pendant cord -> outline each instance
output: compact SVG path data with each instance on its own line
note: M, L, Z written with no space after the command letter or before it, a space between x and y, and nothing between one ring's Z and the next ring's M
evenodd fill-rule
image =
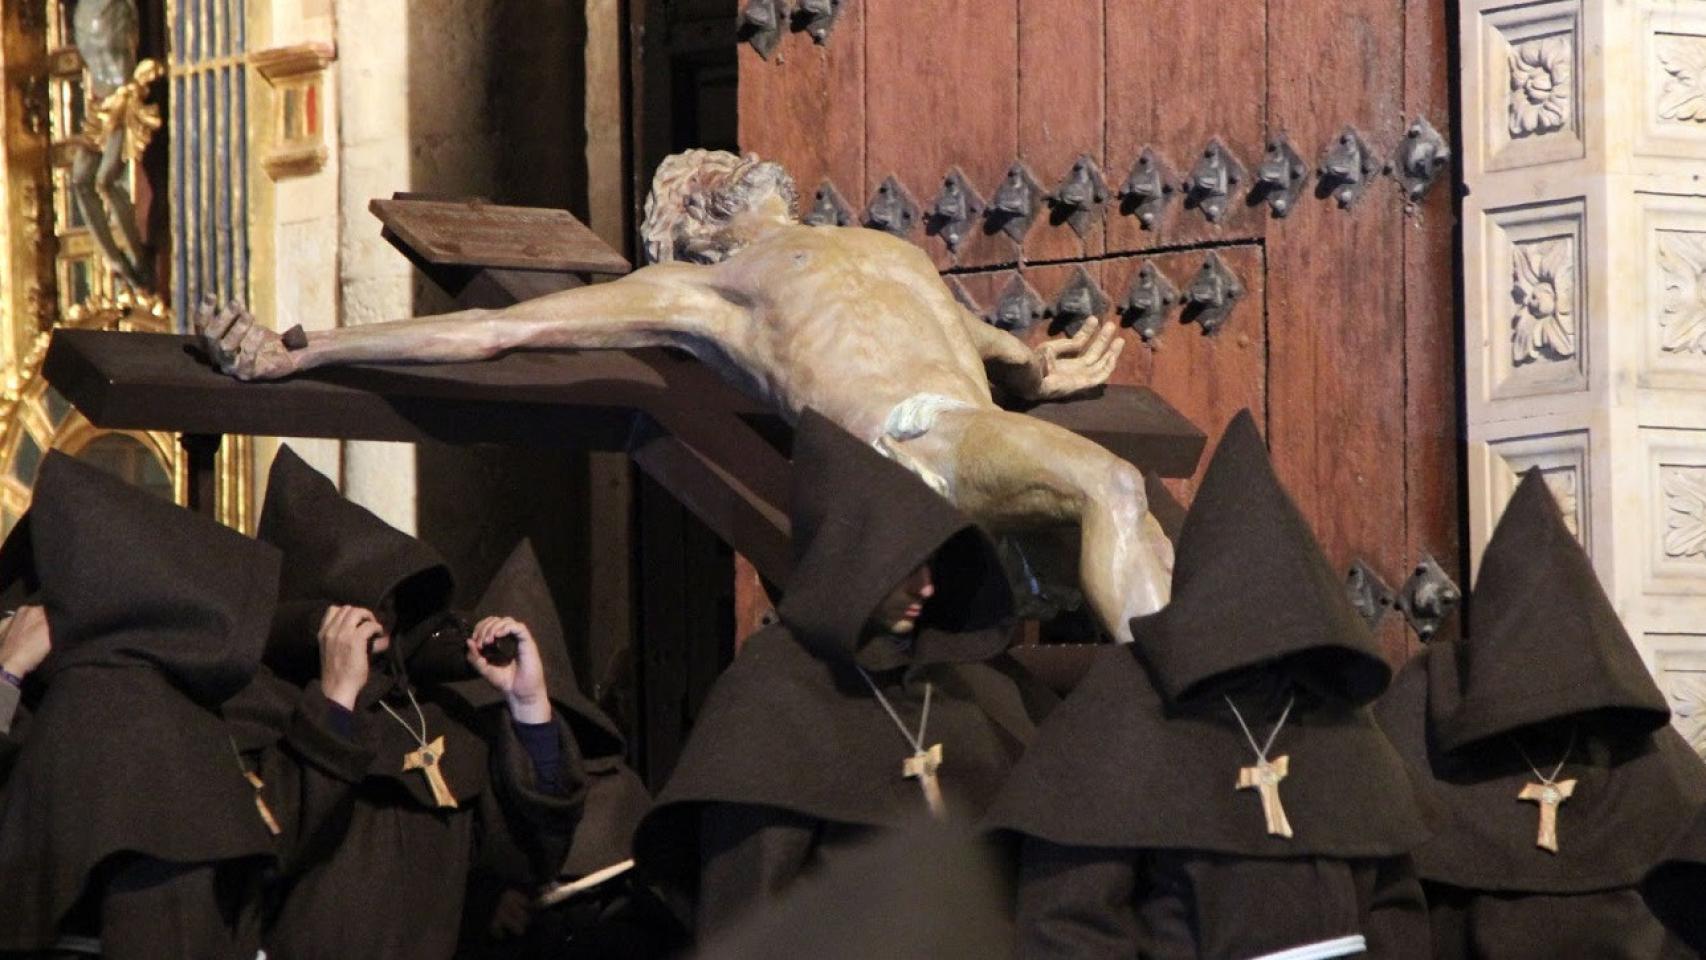
M405 692L420 722L421 731L418 735L413 728L395 711L380 698L379 705L408 732L414 737L423 749L427 747L427 726L423 712L411 688L405 685Z
M923 743L926 735L933 685L927 682L925 686L925 694L917 736L907 729L897 712L866 671L861 667L855 667L866 682L881 705L904 737L914 749L915 754L926 753Z
M1255 753L1260 763L1264 764L1268 763L1268 755L1295 704L1297 694L1293 693L1269 735L1265 745L1258 746L1256 740L1233 700L1229 695L1223 694L1223 698L1227 703L1252 749Z
M1554 786L1557 778L1561 773L1574 749L1580 725L1572 725L1570 737L1563 755L1554 769L1550 777L1540 773L1539 769L1529 757L1519 740L1513 736L1512 741L1518 752L1536 776L1546 786Z

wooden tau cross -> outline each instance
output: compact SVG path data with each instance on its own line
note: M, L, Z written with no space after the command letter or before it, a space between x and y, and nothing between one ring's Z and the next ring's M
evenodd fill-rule
M1544 783L1528 783L1517 796L1519 800L1537 802L1539 811L1539 824L1536 846L1554 854L1559 851L1557 835L1557 814L1559 806L1572 796L1577 780L1571 779Z
M439 763L444 754L444 736L439 736L417 750L403 755L403 771L419 770L425 775L431 790L436 805L441 808L457 808L457 802L439 768Z
M1261 760L1254 766L1240 768L1237 790L1255 789L1260 796L1268 834L1288 838L1294 836L1279 795L1279 783L1288 775L1289 756L1281 756L1271 761Z
M258 813L268 830L274 837L282 834L282 829L274 814L264 799L262 792L264 785L262 778L255 772L245 770L244 775L254 789L254 801Z
M918 752L903 761L903 775L909 779L918 779L928 808L932 816L939 820L946 819L945 806L939 784L937 772L943 761L943 747L939 742L927 750Z

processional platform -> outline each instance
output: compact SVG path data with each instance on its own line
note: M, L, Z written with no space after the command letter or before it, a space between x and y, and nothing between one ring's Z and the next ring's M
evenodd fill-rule
M773 410L745 395L696 359L671 350L521 351L481 362L413 365L357 365L320 369L277 382L241 383L213 369L193 336L62 329L55 331L43 367L48 381L98 428L178 432L191 456L191 507L212 510L212 454L225 434L413 442L490 443L622 451L774 584L785 584L792 560L788 537L789 427ZM401 197L373 203L391 243L465 306L496 307L627 271L625 261L564 212L493 206L484 202ZM1093 396L1031 408L1030 413L1088 437L1152 475L1178 478L1193 472L1207 438L1182 415L1147 387L1108 387Z

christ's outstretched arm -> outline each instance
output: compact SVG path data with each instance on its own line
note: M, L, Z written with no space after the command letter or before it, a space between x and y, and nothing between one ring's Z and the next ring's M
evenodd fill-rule
M272 380L321 366L360 363L426 363L483 360L514 349L582 349L687 346L695 339L723 342L748 318L748 311L726 300L702 282L705 267L674 263L650 266L613 282L571 289L495 310L471 309L441 315L308 333L306 346L290 350L277 333L261 325L239 305L203 305L195 319L196 328L217 367L243 380Z
M1119 325L1088 318L1071 337L1047 341L1034 349L1015 336L962 309L961 319L985 366L992 383L1023 401L1060 399L1105 384L1113 371L1124 345L1115 335Z

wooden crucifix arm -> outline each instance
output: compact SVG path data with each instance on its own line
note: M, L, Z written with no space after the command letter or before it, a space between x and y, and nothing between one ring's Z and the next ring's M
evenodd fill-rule
M305 345L293 350L240 307L216 311L203 307L195 324L218 367L240 379L275 379L318 367L358 363L425 363L482 360L515 349L573 349L632 348L666 345L690 347L695 339L725 342L745 320L748 312L725 299L703 282L704 268L680 263L648 267L609 283L570 289L496 310L473 309L426 317L311 332Z
M984 363L992 383L1020 400L1059 399L1103 385L1112 374L1124 343L1114 336L1118 325L1090 318L1069 338L1048 340L1034 349L1017 337L988 323L963 308L960 312L963 324Z

